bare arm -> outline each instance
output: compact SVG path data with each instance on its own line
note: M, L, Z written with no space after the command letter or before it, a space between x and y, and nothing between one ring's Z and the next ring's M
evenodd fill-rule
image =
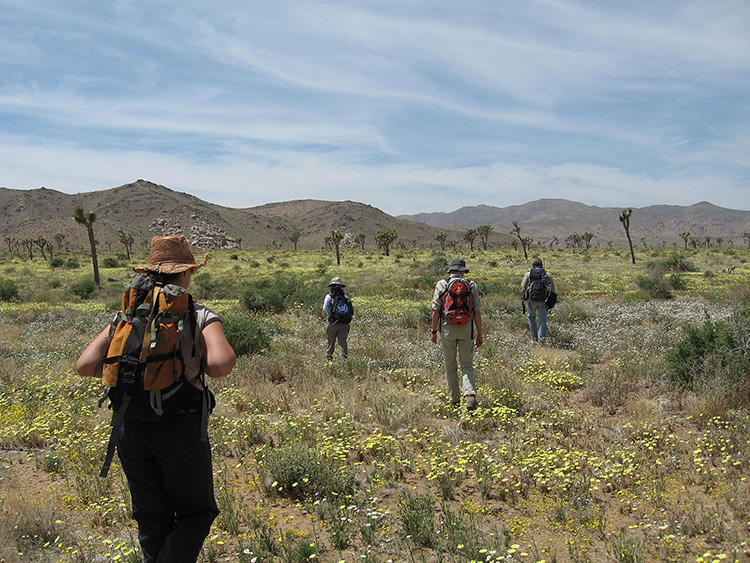
M476 332L476 339L475 344L478 349L483 343L483 336L482 325L481 310L477 308L474 312L474 321Z
M108 337L110 328L106 327L86 348L80 356L76 363L76 370L80 375L89 376L100 377L102 373L102 369L101 360L106 354L108 346Z
M206 372L209 376L214 378L223 377L229 374L235 365L236 361L236 354L227 340L223 330L223 326L221 322L212 322L203 328L202 333L206 346L206 351L203 360L203 366Z
M440 319L440 311L435 309L432 310L431 333L431 341L435 344L437 341L437 332L439 327Z

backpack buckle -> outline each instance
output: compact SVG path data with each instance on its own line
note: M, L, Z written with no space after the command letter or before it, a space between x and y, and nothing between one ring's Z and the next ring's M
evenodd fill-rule
M129 358L127 356L123 356L120 362L120 373L122 384L125 386L134 386L140 362Z

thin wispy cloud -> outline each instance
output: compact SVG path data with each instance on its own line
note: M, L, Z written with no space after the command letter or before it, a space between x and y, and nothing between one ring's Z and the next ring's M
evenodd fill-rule
M588 0L474 1L442 5L427 1L337 2L166 2L73 0L69 2L0 0L0 185L21 190L43 186L72 193L105 189L142 178L227 206L245 207L298 198L349 199L371 204L393 214L452 210L465 205L514 205L545 197L561 197L593 205L638 207L664 203L687 205L705 200L731 208L750 209L748 132L750 124L750 4L743 0L601 3Z

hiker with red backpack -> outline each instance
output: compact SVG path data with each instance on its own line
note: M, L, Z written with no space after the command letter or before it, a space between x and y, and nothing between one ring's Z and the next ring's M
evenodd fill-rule
M547 335L548 312L554 307L557 297L554 282L551 275L544 270L541 258L535 258L532 263L532 269L525 274L521 285L522 297L527 306L530 335L534 341L543 342Z
M479 293L476 283L464 277L469 271L463 258L454 258L447 267L448 277L437 282L434 293L432 307L431 342L436 343L439 332L443 349L448 390L454 407L460 405L461 397L465 398L467 411L477 409L475 374L473 366L474 347L479 348L483 342L482 324ZM458 376L459 362L462 375L462 383L459 387Z
M327 325L326 329L327 343L326 356L328 361L332 361L336 344L338 342L342 356L345 360L348 356L348 336L351 322L354 313L354 309L351 300L344 291L345 285L340 277L335 276L328 285L329 291L324 298L323 309L327 316Z
M216 402L205 383L204 374L214 378L228 375L236 363L235 353L226 339L220 319L213 311L195 303L187 292L193 273L206 264L207 256L197 264L185 236L153 237L148 266L133 269L137 274L125 289L121 314L86 347L75 366L79 374L102 378L105 385L113 412L111 438L101 475L106 477L115 447L128 483L144 563L192 563L197 560L213 521L219 513L214 494L211 450L207 435L208 415Z

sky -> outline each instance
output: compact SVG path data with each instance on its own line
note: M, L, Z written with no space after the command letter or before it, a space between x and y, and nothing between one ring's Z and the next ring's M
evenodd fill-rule
M690 205L704 200L731 209L750 210L750 0L448 0L313 0L106 0L0 0L0 186L15 189L48 188L71 194L103 190L143 179L228 207L243 208L296 199L351 200L371 205L393 215L448 211L482 204L504 207L547 198L561 198L601 207L638 208L658 204Z

